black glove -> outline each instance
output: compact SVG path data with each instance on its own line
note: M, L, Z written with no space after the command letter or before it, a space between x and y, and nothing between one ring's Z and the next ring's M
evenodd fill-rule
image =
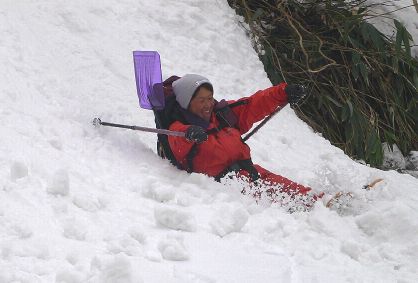
M303 85L295 84L290 84L285 87L285 91L287 95L288 104L289 103L292 105L296 104L297 102L305 96L307 95L307 91L305 87Z
M207 140L208 139L208 135L204 129L202 127L194 125L192 125L186 130L185 134L185 138L190 141L195 142L199 144Z

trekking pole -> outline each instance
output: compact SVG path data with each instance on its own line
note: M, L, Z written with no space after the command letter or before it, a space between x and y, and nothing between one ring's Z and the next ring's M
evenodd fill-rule
M92 122L95 127L103 126L107 126L135 130L160 134L182 137L186 136L184 132L172 131L164 129L147 128L147 127L134 126L119 124L112 123L106 122L102 122L100 118L94 118Z
M284 107L279 107L267 117L258 125L249 133L243 138L244 143L246 141L253 135L263 126L275 115ZM296 104L297 105L299 102L296 103Z
M281 107L279 107L267 117L258 125L249 133L243 138L244 143L246 141L253 135L276 114L283 108Z

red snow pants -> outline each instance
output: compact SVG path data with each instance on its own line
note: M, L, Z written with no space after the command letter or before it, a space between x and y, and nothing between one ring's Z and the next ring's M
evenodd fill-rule
M277 174L273 173L262 167L256 164L254 166L257 170L260 176L258 180L254 182L249 182L250 186L243 188L242 193L247 195L251 195L258 202L264 202L276 203L280 205L297 205L302 204L305 208L310 209L316 201L324 195L324 193L317 194L313 193L311 187L306 187ZM249 178L249 172L242 170L237 173L237 177L248 182Z

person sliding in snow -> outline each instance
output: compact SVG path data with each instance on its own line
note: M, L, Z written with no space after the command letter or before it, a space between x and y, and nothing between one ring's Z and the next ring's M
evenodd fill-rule
M203 173L214 178L218 181L231 172L241 179L247 180L251 184L249 192L243 189L243 193L249 193L259 201L268 200L273 203L284 205L289 204L299 210L306 210L312 207L313 203L322 195L313 194L311 189L272 172L256 164L252 164L250 149L248 145L242 141L241 135L249 131L253 125L273 112L279 107L283 107L288 103L293 104L306 95L305 88L300 85L288 85L284 83L259 91L249 97L245 97L236 101L214 100L213 86L207 78L196 74L188 74L172 82L173 91L180 108L180 114L170 126L168 130L185 132L185 137L168 136L169 144L175 158L182 168L190 172Z

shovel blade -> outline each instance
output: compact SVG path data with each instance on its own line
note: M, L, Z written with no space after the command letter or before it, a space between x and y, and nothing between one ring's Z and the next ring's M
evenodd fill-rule
M137 93L140 107L145 109L156 110L160 110L164 108L164 95L162 85L162 76L160 59L160 55L155 51L134 51L133 54L135 74Z

